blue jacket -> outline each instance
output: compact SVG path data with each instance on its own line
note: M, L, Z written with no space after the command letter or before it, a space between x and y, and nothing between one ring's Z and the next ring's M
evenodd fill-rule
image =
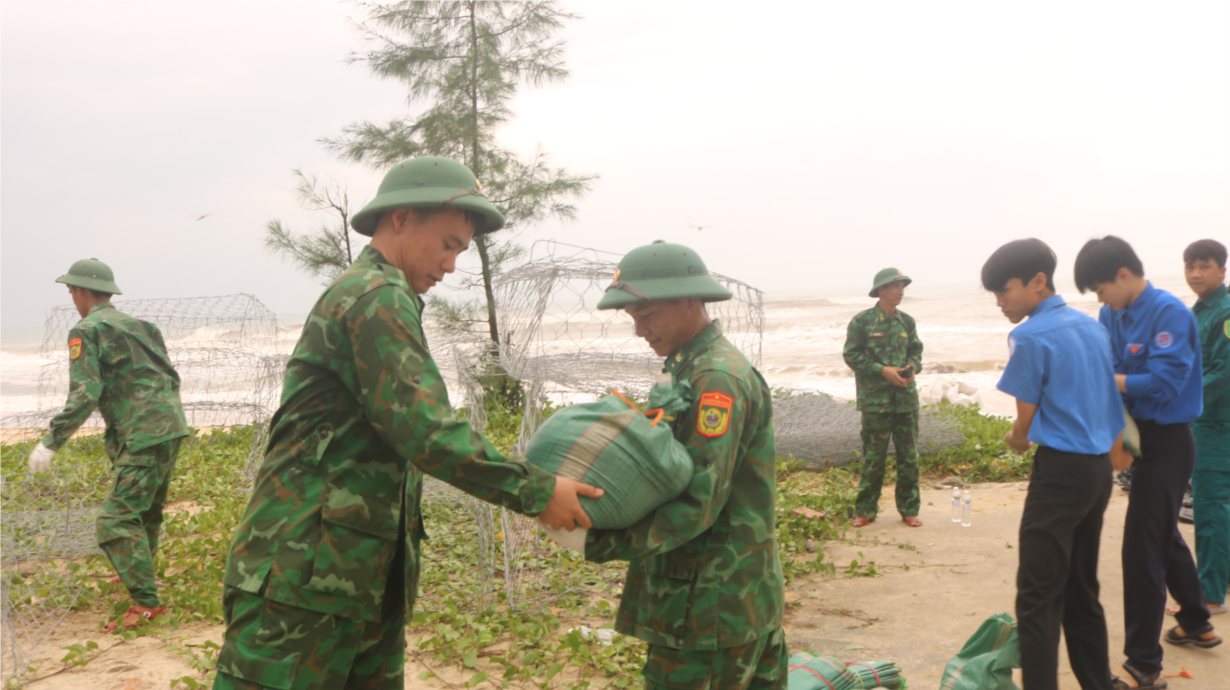
M1133 303L1117 312L1107 307L1102 308L1098 319L1110 334L1115 373L1127 375L1124 401L1133 418L1165 424L1192 422L1202 412L1202 362L1196 322L1192 312L1175 296L1148 284Z

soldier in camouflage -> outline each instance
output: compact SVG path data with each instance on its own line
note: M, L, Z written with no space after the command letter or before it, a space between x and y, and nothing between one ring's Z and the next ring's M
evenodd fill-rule
M665 362L664 371L676 382L688 381L695 396L690 410L677 418L674 437L686 447L695 464L693 479L683 494L655 510L637 524L622 530L590 530L586 538L585 557L594 562L630 560L615 628L650 643L644 674L646 688L708 688L715 690L786 687L788 651L782 628L785 588L775 535L775 450L770 389L752 363L723 336L720 323L709 318L703 303L729 299L732 294L711 277L699 255L689 248L660 241L631 251L621 262L614 281L598 305L598 309L624 308L634 320L636 331Z
M108 266L94 258L77 262L55 282L66 284L81 319L69 333L70 389L65 408L50 422L50 432L30 454L29 469L36 473L48 471L53 456L97 408L106 423L105 448L114 468L113 486L96 521L97 542L112 564L134 601L121 621L127 628L164 614L155 581L154 562L168 489L182 438L188 434L179 395L180 378L170 363L162 336L156 326L121 313L109 302L112 295L121 293ZM113 621L106 630L118 627Z
M601 491L504 457L451 409L443 380L423 338L421 295L454 270L456 258L475 236L501 228L504 218L484 196L472 171L447 158L421 157L400 163L386 176L375 199L353 218L352 228L374 238L345 272L332 282L313 307L287 367L280 407L271 421L270 442L249 504L235 534L224 578L223 610L226 627L214 688L279 689L402 688L406 621L417 594L421 542L427 538L420 511L423 475L429 474L477 497L539 519L554 528L590 527L576 494L598 497Z
M894 268L886 268L876 275L870 295L879 299L877 305L856 315L849 324L843 353L845 362L856 374L857 406L862 413L863 458L859 492L856 501L854 527L860 528L875 521L884 477L889 440L893 442L896 452L896 506L904 521L911 527L921 527L917 441L919 404L914 375L922 371L922 347L913 318L897 308L911 279Z

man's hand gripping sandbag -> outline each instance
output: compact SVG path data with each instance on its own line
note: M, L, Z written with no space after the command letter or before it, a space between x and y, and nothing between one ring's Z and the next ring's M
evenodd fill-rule
M601 500L580 497L581 503L596 529L617 529L631 526L659 506L677 497L687 486L693 474L693 463L685 447L675 439L671 426L677 415L690 409L692 393L687 383L673 384L665 374L664 381L652 389L646 411L642 411L616 392L594 403L572 405L557 412L546 421L532 439L525 453L529 462L547 471L603 489L606 493ZM548 529L548 533L565 547L584 553L585 530L576 530L570 533Z

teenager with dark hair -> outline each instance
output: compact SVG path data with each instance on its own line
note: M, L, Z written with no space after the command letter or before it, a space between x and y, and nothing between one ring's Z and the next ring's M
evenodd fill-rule
M1115 383L1109 336L1095 320L1069 307L1054 289L1055 253L1039 239L1009 242L993 253L982 269L982 286L995 294L997 304L1014 327L1008 341L1010 358L997 388L1017 399L1017 418L1005 441L1021 453L1038 443L1020 527L1016 605L1023 684L1026 690L1058 690L1058 642L1062 626L1072 669L1083 690L1104 690L1109 687L1107 627L1099 596L1097 569L1103 517L1112 489L1112 452L1118 465L1131 463L1120 443L1125 422Z
M1168 686L1161 674L1163 653L1158 638L1161 632L1168 588L1182 609L1176 614L1177 625L1166 632L1164 639L1171 644L1211 647L1222 642L1213 631L1192 555L1177 527L1178 510L1195 462L1195 445L1190 424L1201 412L1201 360L1196 321L1186 306L1170 293L1154 288L1144 277L1143 266L1129 244L1120 238L1111 236L1088 241L1076 257L1075 280L1082 293L1092 289L1103 306L1098 319L1110 334L1117 387L1140 432L1140 455L1133 470L1122 547L1124 590L1126 677L1115 679L1115 688L1161 689Z

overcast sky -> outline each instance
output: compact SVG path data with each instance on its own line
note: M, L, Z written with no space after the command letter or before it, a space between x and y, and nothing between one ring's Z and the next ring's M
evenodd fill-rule
M1007 240L1037 235L1058 251L1062 279L1084 240L1112 232L1132 241L1151 275L1177 275L1186 243L1205 236L1230 241L1230 2L1142 2L565 2L582 17L563 30L571 79L560 85L520 93L515 119L499 136L504 145L527 154L540 144L558 165L602 176L572 224L549 223L521 233L524 242L545 238L617 252L660 238L691 245L714 269L775 293L861 291L880 267L897 265L922 286L961 285L974 289L985 256ZM96 257L112 265L127 298L253 293L278 313L305 313L322 288L262 249L263 226L273 217L304 230L314 221L295 205L293 167L343 180L358 205L372 197L383 172L337 162L315 142L358 120L385 121L408 110L400 84L379 81L345 57L364 46L353 24L364 12L353 3L241 2L0 2L0 317L5 333L38 326L51 306L69 301L57 278L78 258Z

